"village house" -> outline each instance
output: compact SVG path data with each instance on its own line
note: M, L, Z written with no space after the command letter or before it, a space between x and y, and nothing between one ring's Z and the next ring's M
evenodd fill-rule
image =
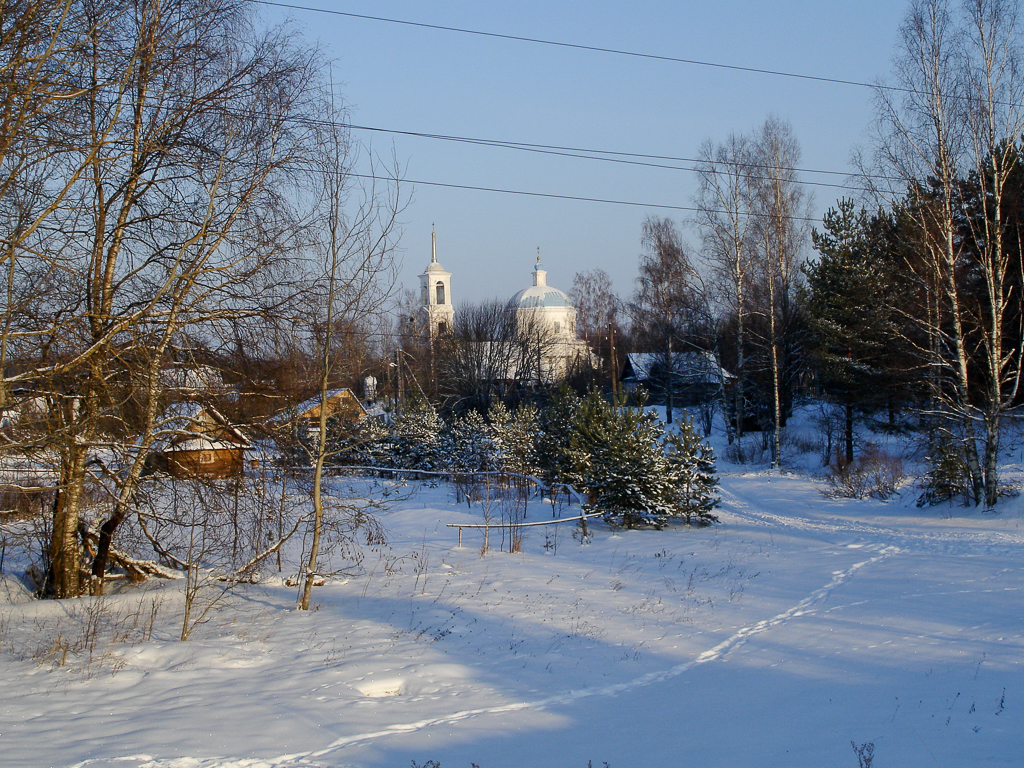
M166 434L154 447L157 468L163 468L174 477L197 477L220 479L241 475L245 465L245 452L253 447L243 431L232 425L216 408L193 401L172 404L164 413L161 420Z

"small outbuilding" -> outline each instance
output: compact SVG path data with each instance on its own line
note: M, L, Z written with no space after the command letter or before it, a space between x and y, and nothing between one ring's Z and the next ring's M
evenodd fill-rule
M186 402L171 405L162 417L163 429L168 431L168 435L159 445L158 454L168 473L177 477L198 477L220 479L242 475L245 461L245 451L253 447L243 432L232 424L215 408L195 402Z

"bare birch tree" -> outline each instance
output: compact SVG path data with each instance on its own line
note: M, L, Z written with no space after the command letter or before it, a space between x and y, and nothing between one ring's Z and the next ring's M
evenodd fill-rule
M745 412L744 402L745 354L750 285L756 249L753 209L756 171L749 138L739 134L731 134L722 144L716 145L707 140L700 149L698 166L697 223L702 239L702 254L716 276L716 297L721 307L732 315L735 321L735 351L734 372L737 377L732 392L733 418L726 418L728 441L742 441Z
M1024 79L1020 44L1022 29L1019 4L1010 0L969 0L965 3L966 31L964 38L967 97L967 123L972 176L977 180L978 215L965 217L971 230L974 255L983 288L982 298L975 309L975 322L981 331L982 376L985 392L982 419L985 437L983 472L985 507L995 506L998 494L998 463L1002 417L1019 396L1022 367L1021 291L1024 286L1019 258L1015 262L1006 248L1007 238L1016 243L1018 251L1022 240L1019 221L1012 226L1006 212L1008 205L1007 183L1010 173L1020 162L1020 142L1024 134Z
M257 31L251 24L247 6L234 0L182 0L158 1L86 0L78 4L84 23L73 49L81 61L80 93L67 103L70 138L52 182L59 191L68 187L62 203L24 245L59 288L39 304L35 325L22 334L33 364L20 378L46 390L57 423L47 439L57 458L58 485L46 591L57 598L79 595L85 585L80 537L84 490L97 444L127 430L116 426L123 405L112 383L127 375L141 384L146 405L141 432L117 501L102 529L100 556L93 564L93 578L102 584L105 548L130 504L147 451L156 435L160 393L158 372L169 344L190 328L213 328L230 317L251 316L295 284L276 263L287 254L288 239L301 223L292 206L295 168L305 157L311 131L293 117L309 113L318 59L283 30Z
M318 391L320 406L318 429L311 457L313 464L312 491L313 510L310 548L301 580L297 609L309 610L320 555L326 507L323 485L324 465L333 452L329 447L327 399L332 382L344 360L335 350L336 334L344 329L345 320L361 319L380 313L391 296L395 281L394 249L397 243L396 219L401 206L397 182L380 189L374 181L367 187L353 188L350 175L355 153L348 135L332 125L321 139L321 151L316 155L317 171L323 185L322 233L317 252L323 259L323 272L319 286L312 293L323 329L320 335ZM351 196L362 194L362 201L352 204ZM338 118L332 124L339 125L345 122Z
M672 424L674 396L679 387L675 361L677 353L707 348L710 322L707 301L708 293L702 276L691 260L689 248L675 223L668 219L653 217L644 221L642 243L646 252L641 256L635 292L629 307L632 323L631 337L634 347L657 354L662 377L656 393L664 398L667 422Z
M757 268L764 300L758 310L767 323L766 345L772 384L772 467L780 467L782 460L781 435L785 417L784 409L789 408L793 346L792 328L795 312L795 294L808 232L805 220L808 216L807 200L795 174L800 158L799 145L789 125L773 116L767 119L757 134L754 149L755 164L758 172L755 185L757 234L759 247Z

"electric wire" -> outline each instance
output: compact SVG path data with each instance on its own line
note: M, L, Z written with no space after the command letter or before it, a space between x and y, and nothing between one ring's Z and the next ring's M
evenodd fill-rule
M497 39L622 56L743 72L864 88L908 92L912 89L889 86L884 86L860 81L751 67L612 48L471 29L327 9L269 0L245 0L250 3L292 10L297 10L349 18Z
M437 182L430 181L378 176L369 174L347 173L349 177L400 184L404 183L462 190L489 192L521 196L593 203L599 203L624 206L721 214L756 218L763 214L753 211L732 212L718 209L704 209L692 206L650 203L549 193ZM807 217L786 215L780 217L786 220L819 223L818 217Z
M353 125L348 125L351 129L386 133L441 140L555 156L598 161L640 167L696 173L703 173L700 168L649 162L638 159L627 159L650 156L594 150L561 148L513 142L507 142L435 135L405 131L400 131ZM726 162L714 160L711 165L726 165L739 168L737 175L745 179L760 180L778 180L778 177L758 175L743 171L743 169L771 170L782 172L793 172L797 169L781 168L774 168L756 163ZM794 183L811 186L842 189L853 192L873 192L871 188L850 186L852 185L798 179L791 179ZM669 158L681 162L701 163L706 161L683 158ZM821 173L841 175L841 172L825 171ZM863 177L863 174L847 174L856 177ZM618 157L599 156L601 155L622 155ZM820 173L814 171L803 171L809 173Z

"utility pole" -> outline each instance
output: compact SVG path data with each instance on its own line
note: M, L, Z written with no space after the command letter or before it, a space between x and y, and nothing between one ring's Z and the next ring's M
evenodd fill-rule
M405 413L405 398L404 385L402 371L402 367L401 350L396 350L395 354L396 362L396 369L397 385L399 405L399 413Z
M618 406L618 380L617 376L618 372L614 340L614 328L612 324L609 324L610 356L613 399L616 409Z
M668 337L668 341L667 345L668 351L667 389L666 396L666 423L670 425L673 423L673 401L674 379L675 372L674 367L672 340L671 332Z

